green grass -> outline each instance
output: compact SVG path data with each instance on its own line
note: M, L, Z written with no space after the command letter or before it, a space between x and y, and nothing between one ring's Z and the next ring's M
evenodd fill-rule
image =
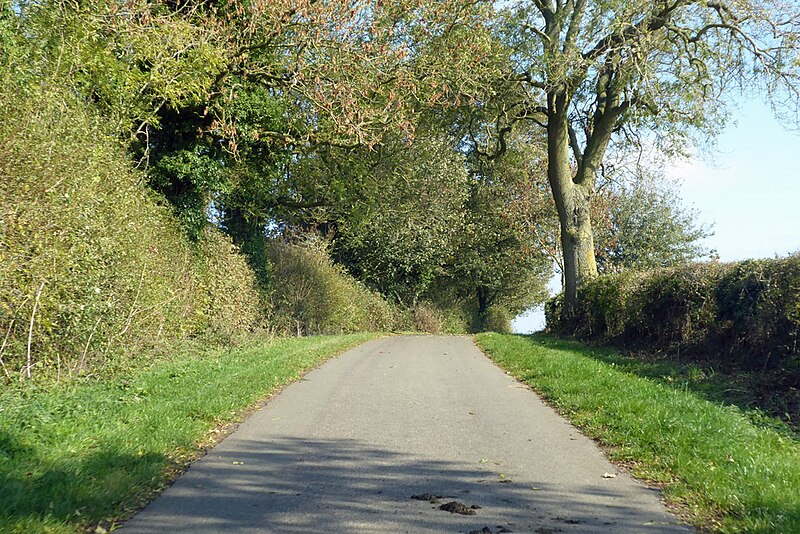
M223 425L240 419L244 411L327 358L376 336L368 334L268 341L235 350L212 352L160 362L128 376L89 383L0 391L0 532L79 532L98 525L113 529L114 521L139 508L195 457L204 443L210 443Z
M495 334L482 334L476 337L478 343L498 364L542 394L554 406L588 435L607 445L612 459L628 465L634 475L660 485L668 501L675 505L697 526L719 532L800 532L800 443L789 433L774 430L755 423L737 407L708 401L686 387L636 375L608 361L612 353L541 336L515 336Z

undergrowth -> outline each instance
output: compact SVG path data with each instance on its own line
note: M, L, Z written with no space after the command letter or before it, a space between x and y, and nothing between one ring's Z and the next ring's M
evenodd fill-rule
M42 91L23 99L3 88L0 92L0 236L0 368L6 381L28 380L44 373L61 377L90 374L108 364L119 365L123 360L134 359L153 346L208 333L216 338L246 334L262 325L262 311L253 273L228 238L209 226L196 245L188 241L174 216L143 183L141 174L134 170L116 142L105 133L100 120L78 104L65 105L63 95Z

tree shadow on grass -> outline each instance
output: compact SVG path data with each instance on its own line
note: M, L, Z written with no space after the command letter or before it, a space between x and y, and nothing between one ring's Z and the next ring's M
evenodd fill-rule
M70 530L100 523L139 508L163 483L165 474L174 463L164 455L152 453L136 454L122 454L103 448L86 455L59 458L56 462L41 458L33 447L23 445L8 432L0 431L0 531L41 531L61 525L71 525Z

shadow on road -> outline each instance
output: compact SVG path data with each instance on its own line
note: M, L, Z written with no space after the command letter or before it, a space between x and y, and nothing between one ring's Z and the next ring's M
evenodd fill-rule
M599 480L597 485L556 486L545 480L516 479L488 460L475 464L448 462L385 450L354 440L317 440L286 437L265 442L241 441L234 450L214 450L196 466L189 469L180 481L127 525L124 532L334 532L470 532L488 527L493 532L686 532L685 527L664 522L665 516L651 517L628 497L614 490L614 480ZM439 509L440 505L456 500L474 511L474 515L453 514ZM440 497L434 502L410 498L425 493Z

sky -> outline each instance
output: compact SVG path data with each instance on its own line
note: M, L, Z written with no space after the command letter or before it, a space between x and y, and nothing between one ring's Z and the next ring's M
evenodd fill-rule
M698 221L712 226L713 235L703 241L706 246L717 251L721 261L726 261L783 256L800 251L800 132L790 130L776 120L768 105L756 100L737 101L730 123L718 138L716 148L709 154L697 155L689 161L674 161L666 171L667 176L681 180L681 194L685 206L693 208L698 212ZM515 319L512 325L515 332L524 333L540 330L544 327L544 316L541 309L535 309ZM560 282L555 280L551 282L551 292L560 292Z

